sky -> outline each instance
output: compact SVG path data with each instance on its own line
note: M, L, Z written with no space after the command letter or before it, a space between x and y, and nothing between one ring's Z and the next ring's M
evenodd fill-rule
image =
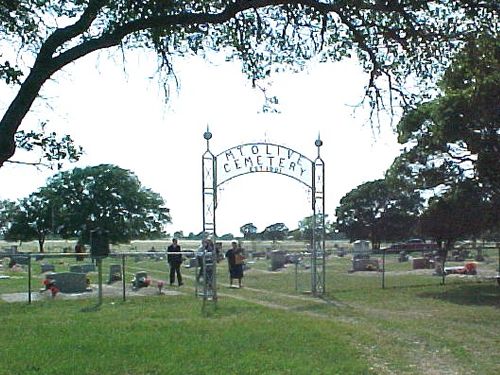
M209 143L213 154L244 143L269 142L286 146L312 159L318 155L315 141L319 136L323 142L320 152L325 164L325 211L332 220L340 199L358 185L382 177L401 149L387 119L379 129L372 129L367 121L367 111L356 107L362 99L367 78L355 62L323 63L312 62L302 73L280 73L272 77L271 92L279 98L279 114L262 113L263 96L242 73L238 63L227 62L220 56L213 56L208 61L198 57L179 59L173 62L180 88L172 87L167 102L155 71L155 56L144 52L127 52L125 65L120 55L103 52L87 56L58 73L43 88L42 99L38 99L22 125L22 129L34 128L39 121L48 120L48 128L62 134L71 134L76 143L84 147L85 153L78 163L65 165L65 169L109 163L133 171L144 186L162 195L172 216L172 223L166 228L169 233L181 230L186 234L202 231L202 187L201 157L207 146L203 134L208 127L213 136ZM264 173L253 173L233 179L221 186L216 214L217 234L232 233L239 236L239 227L251 222L261 231L271 224L282 222L294 230L301 219L312 214L311 195L305 185L283 175ZM0 199L16 199L25 197L45 184L47 178L57 172L6 163L0 170ZM15 91L3 88L0 92L0 114L4 111ZM30 156L18 151L12 160L27 160Z

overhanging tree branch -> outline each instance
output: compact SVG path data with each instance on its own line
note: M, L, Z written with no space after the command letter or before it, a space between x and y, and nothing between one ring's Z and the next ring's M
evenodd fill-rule
M0 18L9 21L9 28L0 28L0 33L10 33L24 44L34 39L33 48L44 35L32 27L40 18L38 12L51 12L55 17L79 14L78 19L71 25L54 30L41 45L29 74L21 85L19 91L0 121L0 166L14 154L15 148L14 136L45 82L56 72L72 62L95 51L126 43L128 35L143 38L144 45L158 47L164 43L161 39L187 40L192 35L199 33L199 27L208 25L218 32L215 43L236 48L231 28L239 26L229 22L249 10L255 17L245 17L245 23L250 25L252 31L245 34L245 48L238 51L249 67L256 71L273 62L299 65L325 48L331 48L331 52L346 56L353 50L366 54L370 79L366 92L373 100L373 107L383 106L382 94L376 82L381 75L410 74L414 65L423 65L422 71L437 62L446 62L447 56L432 57L440 41L459 37L456 26L447 26L455 15L460 21L466 16L477 22L477 28L484 27L485 12L497 17L498 8L484 8L483 2L450 2L448 12L435 22L433 16L439 16L428 3L434 2L341 0L332 2L312 0L236 0L229 2L210 2L180 1L170 2L130 0L126 2L103 0L88 0L87 4L55 1L41 2L36 12L26 6L15 14L22 16L26 30L13 21L10 9L0 7ZM408 53L412 58L404 70L397 64L385 66L382 53L391 56ZM283 53L283 59L262 59L258 50L261 44L270 51L269 55ZM338 29L336 23L338 19L350 30L351 40ZM463 26L464 35L474 29L471 23ZM278 23L282 28L278 34L273 29ZM140 34L146 31L158 31L155 35ZM421 54L428 59L425 63L418 61ZM332 39L330 32L342 34ZM302 28L309 28L310 33L302 33ZM393 81L389 80L390 91L394 88ZM15 78L8 71L6 79ZM290 24L294 28L292 33L288 32ZM443 2L437 2L439 7L444 7ZM206 30L203 37L210 37ZM260 9L268 9L260 15Z

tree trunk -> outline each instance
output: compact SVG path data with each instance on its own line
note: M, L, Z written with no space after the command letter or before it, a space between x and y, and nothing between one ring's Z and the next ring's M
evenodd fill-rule
M5 161L9 159L14 155L16 146L14 137L24 118L28 112L46 80L54 73L55 68L43 63L35 63L35 65L26 79L21 86L16 96L8 108L0 122L0 167L2 167Z
M445 283L446 274L445 269L445 264L447 259L447 255L452 246L454 241L450 240L446 240L444 244L444 248L441 249L442 271L442 285L446 284Z
M41 236L41 238L40 236L38 240L39 246L39 251L40 253L44 253L44 248L45 236Z
M380 249L381 241L379 239L373 238L371 240L372 249L374 250L378 250Z
M68 64L94 51L119 44L120 40L128 34L110 35L105 35L98 39L92 39L65 51L57 52L63 45L77 36L85 32L95 19L98 13L106 2L101 0L95 0L90 2L78 21L71 25L57 29L48 37L41 47L30 73L20 87L18 92L0 121L0 167L15 154L16 145L14 137L29 110L45 82L56 72Z

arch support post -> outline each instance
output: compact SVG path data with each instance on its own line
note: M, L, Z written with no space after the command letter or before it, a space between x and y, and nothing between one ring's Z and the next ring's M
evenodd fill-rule
M320 148L323 144L318 135L318 138L315 143L317 147L317 156L313 163L312 189L313 229L312 249L311 258L311 291L313 295L320 296L325 294L326 268L325 230L325 165L320 156Z
M209 141L212 136L207 126L207 130L203 135L207 144L207 148L202 157L202 194L203 216L203 232L206 237L211 237L215 247L216 228L215 213L217 202L217 188L216 165L216 159L210 150ZM201 259L202 275L197 275L196 279L199 284L201 280L203 285L197 285L197 289L202 291L201 295L203 299L203 310L205 310L208 302L212 302L215 307L217 300L216 267L216 259L215 248L213 248L210 255L208 250L203 248L203 252L198 259Z

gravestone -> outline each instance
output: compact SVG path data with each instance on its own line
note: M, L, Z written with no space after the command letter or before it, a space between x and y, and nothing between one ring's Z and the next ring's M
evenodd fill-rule
M96 272L96 268L94 264L82 264L81 267L83 273Z
M110 267L109 275L108 284L113 283L113 282L122 280L122 268L120 264L111 264Z
M16 254L17 254L17 246L15 245L10 246L2 247L2 253L11 255Z
M54 280L55 284L61 293L82 293L87 291L87 281L85 273L66 272L64 273L55 273L47 275L47 279Z
M346 249L342 247L341 247L336 250L336 255L339 257L344 257L347 253Z
M370 257L371 250L370 249L370 241L364 240L357 240L353 242L353 257L356 259L369 259Z
M372 271L379 270L379 263L377 259L354 259L353 262L353 271Z
M413 258L412 261L412 269L415 270L422 269L426 269L430 268L430 264L429 259L425 258Z
M301 258L300 254L294 253L290 254L287 254L286 256L286 260L288 263L297 264L299 263Z
M266 256L266 252L264 251L259 251L261 252L255 251L253 253L253 258L265 258Z
M29 256L17 255L13 255L12 257L11 255L11 259L15 264L24 265L28 265L30 260Z
M275 271L276 270L284 267L286 263L286 255L284 251L280 250L273 250L270 255L271 261L271 271Z
M41 264L41 273L50 272L54 272L55 270L55 266L52 264Z
M134 278L132 281L132 285L134 289L138 289L140 288L149 286L150 282L146 271L141 271L136 273Z
M70 268L70 272L84 273L95 272L96 270L96 268L94 264L80 264L78 265L71 265Z
M195 256L194 258L189 258L189 263L188 261L185 267L188 268L194 268L199 266L198 264L198 260Z
M80 273L84 273L83 270L82 266L78 265L71 265L69 271L70 269L70 272Z

